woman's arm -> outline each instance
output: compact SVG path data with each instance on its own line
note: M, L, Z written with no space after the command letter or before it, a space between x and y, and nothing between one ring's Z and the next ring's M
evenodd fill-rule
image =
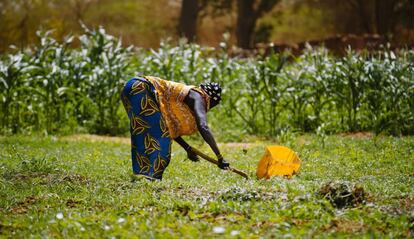
M229 166L229 163L224 160L221 154L213 135L210 130L207 123L207 118L206 114L207 114L203 97L196 91L190 90L189 95L185 98L184 102L193 110L196 121L197 126L200 133L204 140L208 143L210 147L216 155L219 162L219 167L224 168Z
M188 150L191 148L189 144L182 139L180 135L179 137L178 137L174 139L181 147L187 151Z
M182 148L186 150L188 158L193 161L199 161L198 156L191 150L191 146L186 142L185 143L184 139L179 136L180 137L178 137L174 139Z

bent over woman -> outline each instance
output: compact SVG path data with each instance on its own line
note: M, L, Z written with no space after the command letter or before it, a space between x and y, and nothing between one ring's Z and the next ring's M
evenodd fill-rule
M221 100L221 88L219 84L215 83L205 83L197 87L165 80L156 77L148 76L134 78L128 81L122 91L121 95L121 99L129 117L130 121L132 168L134 173L145 176L150 179L156 179L161 180L163 173L170 162L171 154L171 144L173 139L186 150L188 158L194 161L198 161L198 156L192 151L192 147L182 139L182 135L189 135L199 131L203 138L209 145L217 157L221 169L229 166L229 164L222 156L214 138L207 124L207 120L206 113L212 108L219 104Z

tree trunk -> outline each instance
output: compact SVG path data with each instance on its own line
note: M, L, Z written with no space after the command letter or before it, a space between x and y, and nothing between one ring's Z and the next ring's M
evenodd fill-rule
M356 4L356 7L359 13L361 23L365 33L373 33L370 16L366 12L365 6L366 2L363 1L365 0L358 0ZM368 7L369 9L369 6Z
M85 12L88 8L91 3L90 1L80 0L76 0L73 2L73 6L72 6L76 21L79 22L83 22L84 20L84 14Z
M376 23L377 33L381 35L386 37L387 41L388 40L389 34L393 32L396 19L395 7L396 3L392 0L376 0L375 3L375 11Z
M199 5L199 1L197 0L183 0L178 28L178 32L180 37L184 37L188 39L188 40L192 42L196 40L197 23L198 15L200 10Z
M360 19L363 29L362 29L364 33L374 34L378 34L387 38L389 34L393 32L397 19L398 13L395 8L398 1L394 0L355 0L352 5L356 11L358 11Z
M256 24L257 20L261 17L266 13L272 10L273 8L280 0L237 0L237 18L236 31L237 43L239 47L247 49L252 47L253 43L252 39L253 39Z
M28 1L24 1L23 6L24 11L24 15L22 19L19 23L18 25L18 29L20 29L20 40L19 38L20 48L22 49L28 44L29 40L29 25L28 27L29 22L30 10L31 12L30 6Z
M252 47L252 38L256 21L256 14L254 10L254 0L237 0L237 15L236 34L237 42L238 46L242 48L247 49Z

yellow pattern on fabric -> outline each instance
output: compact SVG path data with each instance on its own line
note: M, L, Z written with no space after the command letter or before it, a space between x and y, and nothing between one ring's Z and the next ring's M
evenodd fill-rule
M154 162L154 171L155 173L162 170L163 171L167 165L167 160L162 157L163 156L158 155L157 159Z
M132 85L130 95L136 95L142 92L146 89L146 84L140 81L137 81Z
M126 109L127 113L129 113L132 109L132 105L130 101L126 95L122 94L121 96L121 100L123 104L125 109Z
M141 168L140 173L148 173L150 169L151 164L148 158L143 155L139 155L137 152L136 157L136 159L140 167Z
M203 91L194 86L190 86L180 83L164 80L156 77L148 76L144 76L156 89L158 101L160 106L160 110L164 119L169 132L170 138L174 139L183 135L189 135L197 132L197 127L194 115L188 106L183 102L185 97L186 97L191 89L193 89L202 94L206 104L206 109L208 112L209 106L209 99L207 94Z
M145 130L150 128L150 125L148 123L138 116L134 115L132 115L132 117L131 122L133 131L132 132L133 135L137 135L143 133Z
M142 110L140 114L144 114L145 116L149 116L154 114L159 111L158 107L154 100L150 99L147 95L141 99L141 106Z
M147 134L144 140L145 152L147 154L151 154L155 152L156 151L161 149L160 146L159 142L153 137L149 134Z
M136 158L141 168L145 166L150 166L151 164L149 160L146 156L142 155L141 156L138 152L136 155Z
M169 137L169 132L166 125L165 120L162 118L161 117L160 124L160 128L162 133L162 137L166 137L165 138Z

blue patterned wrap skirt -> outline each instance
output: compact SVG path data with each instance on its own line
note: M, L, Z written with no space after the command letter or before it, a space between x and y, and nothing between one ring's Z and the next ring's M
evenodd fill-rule
M169 136L168 130L162 116L157 100L155 88L151 83L144 78L138 77L128 81L122 90L121 97L122 102L130 120L131 146L132 169L135 174L143 175L152 179L157 179L161 180L164 171L170 162L171 152L171 140Z

